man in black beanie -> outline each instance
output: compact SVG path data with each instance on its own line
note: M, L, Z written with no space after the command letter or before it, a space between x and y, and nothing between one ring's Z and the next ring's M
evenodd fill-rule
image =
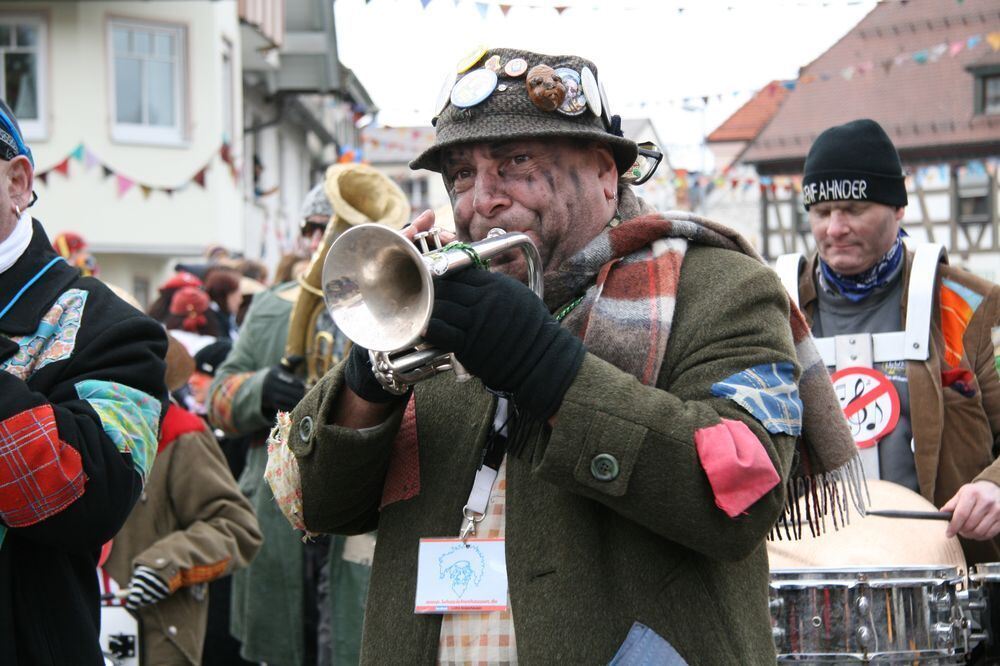
M807 262L779 259L778 267L786 286L798 284L798 300L810 323L842 394L846 414L862 453L867 476L892 481L910 488L953 514L946 534L960 536L969 564L1000 559L1000 546L994 538L1000 531L1000 467L992 455L1000 444L1000 381L994 341L1000 334L1000 287L946 264L941 247L927 244L908 252L900 225L907 202L905 179L897 151L883 128L873 120L861 119L827 129L816 139L806 159L801 191L818 252ZM885 398L870 399L865 394L885 388ZM849 368L865 365L872 374L859 374Z

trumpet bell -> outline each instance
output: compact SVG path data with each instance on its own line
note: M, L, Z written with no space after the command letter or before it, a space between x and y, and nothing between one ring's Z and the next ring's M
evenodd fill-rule
M419 340L429 321L433 304L433 288L430 275L417 248L397 232L380 225L368 224L350 228L342 234L332 246L325 260L322 273L323 296L327 307L339 329L355 343L375 352L394 352L411 347Z

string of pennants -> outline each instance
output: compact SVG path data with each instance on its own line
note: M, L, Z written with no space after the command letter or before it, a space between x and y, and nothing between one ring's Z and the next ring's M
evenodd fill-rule
M605 9L611 4L602 6L599 2L594 1L566 4L557 4L558 0L554 2L538 2L531 0L513 3L500 3L476 1L470 2L463 0L451 0L455 7L462 5L473 4L483 20L487 17L490 8L497 7L505 18L513 7L533 9L545 9L554 10L560 15L568 9L578 10L582 9L595 11ZM799 0L793 4L803 7L828 7L835 4L850 6L854 6L863 4L861 0L842 0L838 3L824 0L821 4ZM635 10L646 9L651 6L651 2L626 2L616 2L612 4L616 10ZM699 5L693 3L689 5L680 5L672 7L681 16L689 9L702 9ZM890 2L904 4L909 0L880 0L875 4L886 4ZM729 12L737 8L736 4L723 4L719 6ZM423 9L427 8L433 0L419 0ZM374 0L365 0L366 5L372 4ZM962 4L963 0L956 0L956 4ZM439 4L449 0L438 0Z
M802 176L758 176L752 173L739 173L725 170L721 172L708 174L679 169L675 169L672 173L654 176L650 181L662 185L671 184L676 190L684 190L694 188L709 189L727 189L733 191L747 191L755 187L761 190L796 192L801 192ZM951 167L955 166L960 174L997 176L1000 157L992 157L979 160L971 160L954 165L940 164L918 167L907 173L907 179L918 187L942 185L948 182Z
M794 91L797 87L827 81L836 78L852 81L880 68L887 74L893 69L914 64L923 65L937 62L946 56L953 58L964 51L968 51L988 45L995 52L1000 50L1000 30L984 34L977 34L964 39L939 43L913 51L898 54L891 58L883 59L877 62L870 60L857 63L836 71L826 71L814 74L810 73L794 79L771 83L764 89L774 94L779 86L789 91ZM637 103L625 104L626 108L645 108L679 104L687 110L699 111L711 102L720 102L727 96L736 96L756 93L756 90L743 89L729 92L652 101L641 101ZM701 101L703 107L689 108L691 104Z
M147 183L126 175L109 166L81 142L61 160L50 168L35 172L34 178L47 187L49 178L54 173L69 178L71 161L81 164L87 172L98 166L102 171L103 179L114 177L118 199L122 198L135 188L140 191L144 199L148 199L154 192L160 192L168 196L181 192L194 184L205 189L207 174L216 155L227 168L234 182L238 183L240 170L229 143L224 141L204 165L189 178L175 186L167 187Z

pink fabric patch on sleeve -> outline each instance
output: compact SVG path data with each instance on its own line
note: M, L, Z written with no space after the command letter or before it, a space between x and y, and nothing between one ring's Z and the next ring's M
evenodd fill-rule
M744 422L736 420L722 419L722 423L697 430L694 435L697 452L702 466L705 471L715 496L715 503L731 518L741 514L778 484L781 480L763 445Z

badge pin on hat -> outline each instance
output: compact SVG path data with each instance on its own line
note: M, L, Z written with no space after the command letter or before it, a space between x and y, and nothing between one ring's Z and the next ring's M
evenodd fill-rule
M486 69L477 69L465 75L452 89L450 98L453 105L460 108L469 108L485 100L495 89L498 81L496 73Z

